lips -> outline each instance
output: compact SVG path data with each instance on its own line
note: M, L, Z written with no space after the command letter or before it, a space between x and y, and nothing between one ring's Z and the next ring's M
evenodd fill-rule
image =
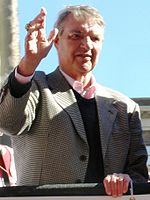
M84 56L86 57L83 57L83 61L90 61L91 59L92 58L88 56Z
M86 54L78 53L80 54L76 54L76 56L87 57L92 57L92 55L90 54Z
M92 59L92 55L90 54L76 54L76 56L86 60L91 60Z

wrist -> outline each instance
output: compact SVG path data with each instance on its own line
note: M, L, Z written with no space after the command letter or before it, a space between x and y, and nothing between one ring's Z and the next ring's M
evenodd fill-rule
M15 69L15 77L18 82L22 84L26 84L30 82L32 79L34 75L35 74L33 74L29 76L25 76L21 74L18 72L18 67L19 67L18 65Z
M20 62L17 68L17 72L21 75L25 77L32 76L34 73L39 63L36 62L36 63L32 61L31 60L31 59L28 60L27 58L23 57Z

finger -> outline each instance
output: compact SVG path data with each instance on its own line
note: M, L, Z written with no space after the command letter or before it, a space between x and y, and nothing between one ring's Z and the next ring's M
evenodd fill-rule
M43 17L43 27L45 30L46 26L46 18L47 12L45 8L43 6L41 9L41 13Z
M127 175L124 175L124 180L123 189L123 193L126 193L128 190L129 184L131 180L132 179L128 176L130 175L125 174Z
M40 13L43 15L47 15L47 12L45 7L41 7L41 9Z
M109 195L111 195L111 175L107 175L109 176L105 177L104 181L103 181L106 194Z
M37 36L38 32L36 31L35 31L31 33L28 33L25 39L25 48L27 55L29 51L31 53L36 53L37 51Z
M127 192L128 190L129 184L131 180L130 176L127 174L118 174L119 180L119 186L118 190L119 188L119 193L123 193L122 194Z
M38 52L37 46L35 42L32 40L30 40L27 45L26 50L26 55L35 54Z
M50 33L48 37L48 42L50 46L50 48L51 48L58 34L58 29L56 28L54 28Z
M30 25L33 26L36 24L34 23L38 23L44 20L47 14L47 12L45 8L43 7L42 7L39 14L31 21L30 20Z
M58 34L59 30L56 28L54 28L50 33L48 37L48 40L50 43L55 40Z
M39 14L31 21L27 24L26 25L26 30L29 32L33 32L34 30L38 30L42 28L44 28L45 30L46 24L46 15L47 13L45 8L43 8L45 7L41 8L41 10Z
M123 195L123 191L124 181L123 176L119 176L118 185L118 196L122 196Z
M34 31L30 32L30 30L27 34L25 39L26 41L35 39L35 37L36 39L38 35L38 31Z
M38 42L45 42L49 43L50 46L51 44L55 39L56 38L58 33L58 29L56 29L56 28L51 31L47 40L46 35L45 29L41 28L43 29L39 29L38 34Z
M118 179L119 179L117 175L118 174L114 174L112 175L111 186L111 193L113 197L117 197L118 195Z
M112 176L111 181L111 193L113 197L123 196L121 195L123 195L124 181L124 175L122 174L118 174L114 173Z
M42 28L43 29L39 29L38 34L38 42L47 42L46 33L44 29Z

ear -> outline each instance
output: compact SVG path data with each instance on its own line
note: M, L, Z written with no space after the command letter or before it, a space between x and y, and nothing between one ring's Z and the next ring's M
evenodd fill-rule
M54 44L57 49L59 42L59 36L58 34L54 40Z

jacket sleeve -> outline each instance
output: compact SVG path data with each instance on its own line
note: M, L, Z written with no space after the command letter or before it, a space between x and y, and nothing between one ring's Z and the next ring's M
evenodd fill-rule
M19 83L15 77L15 71L13 71L10 75L8 79L8 87L12 96L18 98L22 97L25 93L26 94L31 87L32 85L32 81L28 82L30 83L23 84Z
M28 131L31 128L33 120L35 119L35 114L37 107L39 99L39 92L37 88L37 86L34 81L31 83L27 84L24 86L16 81L12 72L5 85L1 88L0 95L0 132L4 133L8 135L15 135L23 133L24 131Z
M129 114L129 127L131 135L131 139L130 146L128 154L127 164L126 169L126 173L128 173L134 182L147 182L148 178L147 159L147 153L143 138L142 131L141 121L140 116L139 105L138 107L137 103L135 109L133 113Z

